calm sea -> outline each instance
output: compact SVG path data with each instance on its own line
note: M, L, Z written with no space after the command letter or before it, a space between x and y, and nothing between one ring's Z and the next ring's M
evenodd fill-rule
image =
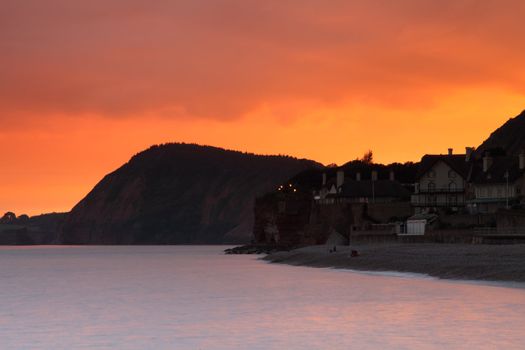
M153 246L106 246L98 247L0 247L0 349L447 349L525 349L525 289L452 282L423 278L370 275L346 271L273 265L260 261L254 256L234 256L221 254L225 247Z

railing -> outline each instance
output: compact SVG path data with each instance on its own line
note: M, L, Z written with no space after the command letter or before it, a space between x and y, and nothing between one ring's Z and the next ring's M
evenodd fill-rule
M415 206L432 207L447 207L464 206L466 201L462 198L450 199L442 199L440 200L436 198L436 200L430 200L423 196L413 195L411 198L411 205Z
M444 188L419 188L419 193L462 193L466 190L463 188L450 188L446 187Z
M497 232L497 228L495 227L477 227L479 228L474 228L474 233L477 235L492 234L496 234Z
M461 201L455 202L431 202L424 201L420 202L412 202L411 204L416 207L460 207L465 206L465 203Z
M482 227L478 228L474 228L474 233L477 235L525 235L525 227L502 227L498 228L492 227Z

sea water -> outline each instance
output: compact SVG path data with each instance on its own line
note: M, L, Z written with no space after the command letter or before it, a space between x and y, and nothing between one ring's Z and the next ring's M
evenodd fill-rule
M347 271L269 264L252 255L224 255L220 246L93 246L89 247L44 246L40 247L0 247L0 349L525 349L525 289L444 281L426 278L365 274Z

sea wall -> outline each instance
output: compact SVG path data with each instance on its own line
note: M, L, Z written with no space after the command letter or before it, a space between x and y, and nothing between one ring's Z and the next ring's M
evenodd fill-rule
M497 213L497 232L500 234L520 234L525 235L525 210L502 210Z
M473 243L474 238L476 234L476 231L472 229L443 229L441 230L431 230L426 232L425 235L402 235L398 236L398 241L405 243L459 243L468 244Z
M444 214L439 217L441 226L456 227L460 227L467 228L465 227L484 226L494 226L496 223L496 215L492 214L452 214L448 215Z
M405 202L399 202L377 203L369 203L367 206L367 214L369 218L377 222L385 223L397 221L406 219L412 215L414 211L409 201Z

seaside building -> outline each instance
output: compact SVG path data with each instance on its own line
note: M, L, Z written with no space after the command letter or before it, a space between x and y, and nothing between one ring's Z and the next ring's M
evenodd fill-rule
M377 170L371 170L363 176L362 172L356 172L350 177L346 177L344 170L338 170L335 178L326 182L326 174L323 174L323 183L318 194L314 194L314 198L320 201L321 204L348 203L379 203L408 202L410 199L411 192L399 182L395 180L395 174L393 170L388 171L388 178L383 174L382 178Z
M359 181L351 179L343 184L339 189L338 193L334 195L336 201L354 203L390 203L409 200L411 193L400 184L398 182L390 180L369 180Z
M329 241L332 234L352 242L361 241L384 241L395 240L397 236L404 241L425 240L444 242L471 242L476 234L511 233L522 233L525 214L522 208L525 203L525 151L508 155L503 149L491 148L476 151L468 146L464 154L454 154L451 148L447 154L423 156L419 164L397 164L385 165L354 162L337 168L327 167L321 172L312 172L280 186L274 195L256 202L256 241L287 246L323 244Z
M525 186L525 153L522 149L518 157L509 157L504 155L494 156L488 151L483 155L482 160L474 165L470 181L471 185L470 199L466 202L470 213L475 214L488 214L495 213L501 209L509 209L522 204Z
M453 150L449 149L447 155L426 155L422 158L416 180L415 191L411 198L411 203L417 213L425 213L445 211L457 212L464 208L466 203L466 192L471 166L471 159L474 148L467 148L466 154L453 154Z

